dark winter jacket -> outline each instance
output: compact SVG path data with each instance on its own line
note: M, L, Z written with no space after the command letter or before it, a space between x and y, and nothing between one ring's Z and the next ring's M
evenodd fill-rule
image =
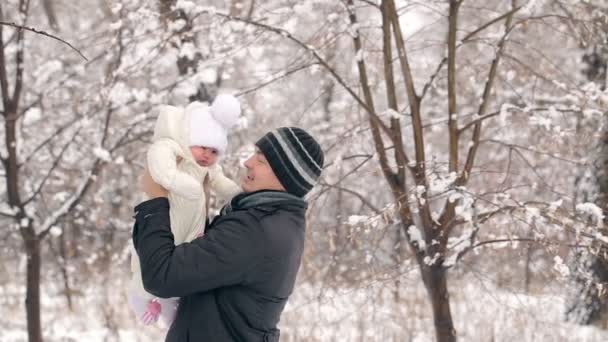
M157 198L139 204L135 209L136 213L133 240L140 261L144 286L147 291L159 297L181 297L176 319L168 331L166 341L194 342L253 341L278 341L279 335L277 324L287 300L293 289L301 258L304 242L306 201L283 192L263 191L236 196L210 225L204 236L191 242L175 246L170 228L169 203L166 198Z

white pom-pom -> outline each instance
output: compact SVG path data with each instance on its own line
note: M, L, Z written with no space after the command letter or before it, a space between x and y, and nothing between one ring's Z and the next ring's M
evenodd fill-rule
M234 96L226 94L219 94L216 98L211 106L211 113L215 120L216 120L227 130L228 130L237 124L239 117L241 113L241 109L239 101Z

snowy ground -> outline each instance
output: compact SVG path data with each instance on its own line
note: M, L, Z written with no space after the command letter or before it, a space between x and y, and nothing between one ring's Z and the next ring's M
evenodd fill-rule
M304 285L300 285L286 309L281 322L282 342L309 341L407 341L423 342L434 340L432 321L424 291L414 279L402 282L399 305L395 304L394 295L386 282L373 282L358 288L334 290ZM466 283L461 280L453 282L451 290L453 316L460 341L493 341L497 342L526 341L608 341L608 332L594 327L583 327L563 322L563 302L559 285L548 285L542 293L522 294L495 288L486 281L472 277ZM106 291L105 296L94 295L93 290L76 300L74 312L53 310L52 307L65 307L65 299L60 296L44 299L46 309L43 317L46 341L162 341L164 336L162 327L142 327L137 324L126 309L122 291ZM24 311L19 305L14 292L4 287L0 293L2 304L0 323L3 342L26 341Z
M282 322L283 341L435 341L431 315L421 288L414 297L411 291L405 291L398 306L392 299L392 294L382 290L383 284L377 284L367 288L358 290L329 291L321 301L298 307L298 303L288 306ZM608 341L608 332L592 327L583 327L562 322L563 300L553 295L526 295L480 287L478 283L463 286L462 292L452 293L452 312L460 341ZM370 293L374 293L378 296L374 299ZM307 321L306 317L315 317Z

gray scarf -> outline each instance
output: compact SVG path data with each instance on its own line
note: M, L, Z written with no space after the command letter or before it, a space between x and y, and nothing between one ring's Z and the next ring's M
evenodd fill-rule
M251 193L242 193L237 195L227 204L221 210L220 215L222 216L233 211L265 206L294 206L306 209L307 207L307 203L303 198L281 191L263 190Z

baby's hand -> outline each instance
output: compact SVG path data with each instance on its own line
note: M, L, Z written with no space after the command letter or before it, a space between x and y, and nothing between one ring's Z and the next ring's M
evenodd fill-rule
M151 299L148 303L146 310L142 316L141 318L143 323L147 325L153 324L157 322L159 317L162 310L161 305L156 299Z

